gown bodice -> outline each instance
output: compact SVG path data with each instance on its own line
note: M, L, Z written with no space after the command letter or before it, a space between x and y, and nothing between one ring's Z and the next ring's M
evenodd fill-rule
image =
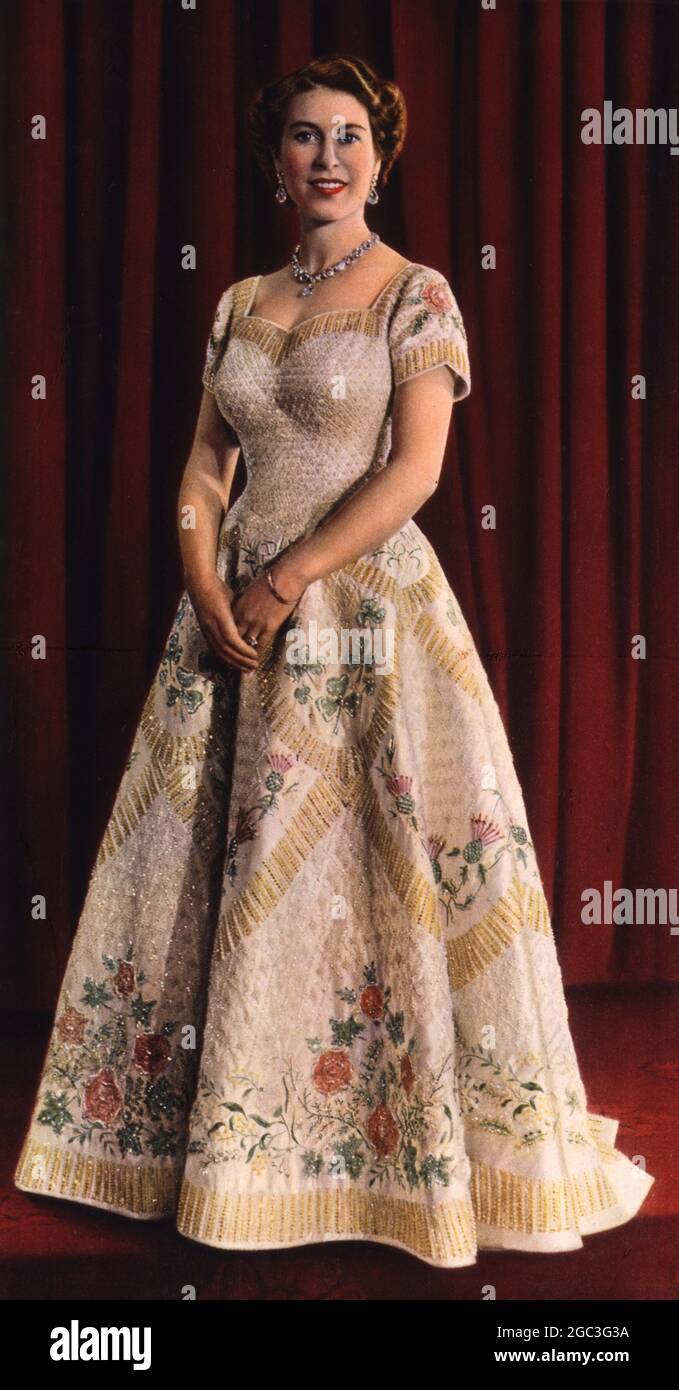
M460 311L449 284L440 272L421 264L406 261L370 307L323 311L287 329L250 312L260 276L248 277L229 286L219 300L207 348L203 378L242 453L247 475L246 487L228 514L228 525L238 522L251 534L273 528L293 540L313 529L332 509L389 462L391 446L391 421L395 387L410 377L446 362L455 378L454 400L461 400L471 389L466 335Z

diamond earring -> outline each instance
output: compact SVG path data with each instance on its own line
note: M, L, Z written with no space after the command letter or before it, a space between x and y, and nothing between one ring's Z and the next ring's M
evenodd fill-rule
M287 191L285 187L281 171L277 170L277 179L278 181L275 196L276 200L281 204L286 202L287 196Z
M367 203L376 204L379 200L379 195L377 192L377 187L378 173L375 173L372 179L369 193L367 199Z

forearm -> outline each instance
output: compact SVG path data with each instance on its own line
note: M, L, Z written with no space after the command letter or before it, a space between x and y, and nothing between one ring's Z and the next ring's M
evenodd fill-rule
M310 535L293 544L276 563L276 584L286 593L295 594L315 580L330 574L375 549L385 540L396 533L419 509L435 489L436 483L415 470L408 456L391 462L373 477Z
M228 507L229 497L221 480L197 467L187 467L179 492L177 506L177 523L182 565L186 584L198 586L214 580L220 526L223 514Z

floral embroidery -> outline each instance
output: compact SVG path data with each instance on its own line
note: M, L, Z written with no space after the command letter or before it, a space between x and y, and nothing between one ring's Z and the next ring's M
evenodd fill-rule
M272 560L288 547L290 543L286 538L271 539L267 538L254 541L247 541L241 548L241 557L248 568L252 579L256 578L271 564ZM244 576L240 576L241 584Z
M419 569L422 564L421 554L422 546L417 542L413 545L408 545L403 538L403 531L399 531L395 537L391 538L380 547L370 553L372 558L378 558L383 555L387 557L387 567L394 567L399 568L403 565L415 561Z
M289 1177L291 1158L296 1156L306 1177L326 1175L366 1182L369 1188L387 1184L408 1190L448 1185L458 1165L467 1175L469 1162L457 1139L451 1105L454 1094L454 1059L450 1053L434 1071L419 1060L416 1037L407 1036L404 1012L392 1006L390 987L381 984L373 961L364 968L362 985L335 991L346 1008L341 1017L330 1016L326 1038L307 1038L310 1060L307 1068L288 1059L281 1074L277 1095L268 1106L265 1102L266 1089L246 1070L233 1072L220 1089L202 1069L192 1115L189 1152L203 1155L204 1167L231 1161L245 1162L260 1173L268 1166Z
M480 812L470 818L471 832L469 840L446 851L446 837L434 834L421 841L429 858L435 883L440 887L439 900L443 903L448 923L454 910L468 910L485 884L489 874L504 855L510 852L526 866L528 861L526 851L534 848L524 827L513 822L507 810L505 816L509 829L504 833L495 820ZM389 737L377 771L382 777L393 803L388 812L394 818L401 817L417 833L421 830L412 793L413 777L394 771L395 741L393 733ZM444 851L447 858L460 859L459 871L454 879L442 872L441 861ZM495 790L496 804L505 804L501 793Z
M444 876L440 862L446 845L445 837L430 836L426 843L435 882L441 887L439 897L445 909L448 922L454 910L468 910L486 883L489 874L505 854L511 853L527 866L526 848L534 849L523 826L513 823L508 815L509 827L507 832L503 832L497 822L480 812L470 818L471 833L469 841L446 851L446 857L460 860L459 869L455 878ZM504 805L504 797L496 790L495 799Z
M457 1044L456 1074L460 1111L464 1120L488 1133L514 1139L516 1149L526 1149L553 1137L559 1125L563 1126L567 1111L579 1111L582 1123L579 1128L565 1128L565 1138L569 1143L594 1147L586 1125L587 1111L573 1087L566 1089L562 1110L550 1080L550 1068L543 1059L530 1052L502 1062L479 1042L472 1045L466 1040L456 1018L455 1029Z
M356 690L347 691L350 679L348 675L342 675L338 677L331 677L326 680L326 695L317 698L316 704L323 716L328 721L335 716L335 722L332 732L337 735L340 722L340 717L343 712L355 717L359 710L361 701L360 693Z
M393 800L393 805L389 810L389 814L395 818L401 816L410 824L415 831L419 831L419 823L415 814L415 801L412 795L412 777L398 774L391 769L395 756L395 739L393 733L389 737L380 765L375 768L384 780L386 789Z
M186 719L185 710L192 716L204 701L204 694L193 685L196 679L195 672L189 671L180 664L183 652L183 648L180 642L179 631L190 602L189 594L185 591L179 604L166 649L161 659L158 680L159 685L165 689L167 706L171 707L178 704L182 721Z
M359 635L358 640L351 639L348 664L351 673L325 678L325 693L316 697L314 703L326 721L335 720L332 735L338 734L342 713L355 718L361 709L362 697L374 695L376 688L374 646L371 655L368 641ZM310 661L308 644L305 650L305 659L286 662L283 668L285 674L295 682L294 698L302 705L307 704L313 692L312 685L307 683L303 677L322 677L327 669L327 663L322 660ZM354 615L354 627L375 630L384 620L386 611L374 598L365 598Z
M203 372L203 383L213 391L215 378L219 364L219 357L223 352L227 339L226 331L232 307L232 286L221 295L217 305L207 343Z
M237 873L237 853L240 845L256 837L256 825L264 816L272 814L279 809L279 796L288 794L297 788L298 783L294 781L291 785L285 786L287 774L296 762L296 755L288 754L275 754L268 752L266 756L270 769L264 779L265 791L249 808L239 807L237 812L234 833L229 839L225 871L229 881L233 886Z
M283 667L284 674L293 680L295 684L294 697L300 704L305 705L312 692L311 686L305 682L304 676L321 676L326 668L326 663L319 661L311 661L308 646L304 650L304 658L290 662L286 662Z
M405 302L422 306L409 325L408 334L420 333L428 321L436 316L448 315L466 344L466 331L452 294L445 280L436 280L428 281L420 290L409 296Z
M144 998L145 975L133 965L133 948L130 943L125 960L105 954L101 957L107 973L101 979L85 978L79 1008L70 1002L57 1018L47 1054L38 1122L81 1146L96 1139L105 1152L160 1157L177 1153L188 1106L189 1065L187 1052L171 1041L179 1025L173 1021L166 1022L155 1032L151 1027L156 1001Z

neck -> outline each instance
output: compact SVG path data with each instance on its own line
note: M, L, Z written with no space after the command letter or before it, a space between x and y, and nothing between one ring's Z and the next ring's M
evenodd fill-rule
M312 275L335 263L361 243L369 238L372 234L361 213L357 213L354 217L331 222L319 222L313 219L301 219L299 239L300 246L299 257L303 265Z

